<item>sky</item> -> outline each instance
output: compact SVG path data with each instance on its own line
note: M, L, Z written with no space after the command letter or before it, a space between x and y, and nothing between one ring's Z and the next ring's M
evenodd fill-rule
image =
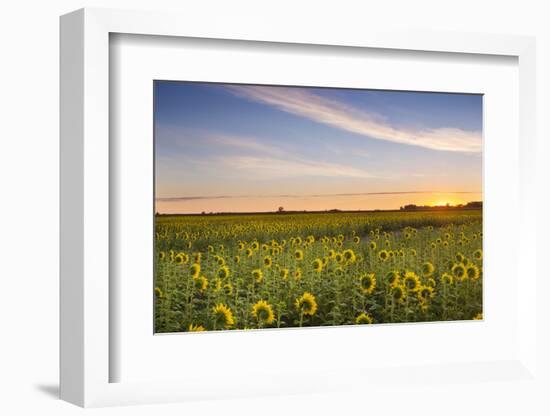
M336 209L349 210L396 209L406 204L428 205L455 204L482 200L482 95L349 89L155 81L154 123L155 147L155 210L161 213L239 212L270 212L278 209L314 211Z

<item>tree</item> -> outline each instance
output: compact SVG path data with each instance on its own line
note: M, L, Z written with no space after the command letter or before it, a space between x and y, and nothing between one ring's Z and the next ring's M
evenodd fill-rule
M280 213L284 212L284 207L283 206L279 206L278 211Z

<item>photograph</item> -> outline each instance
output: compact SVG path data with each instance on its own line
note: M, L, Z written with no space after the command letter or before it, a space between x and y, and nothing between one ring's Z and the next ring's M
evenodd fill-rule
M483 94L436 92L154 80L154 253L154 333L168 333L483 320Z

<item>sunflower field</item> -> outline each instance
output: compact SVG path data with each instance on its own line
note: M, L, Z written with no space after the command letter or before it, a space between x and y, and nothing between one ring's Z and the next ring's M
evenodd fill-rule
M483 278L482 223L481 209L415 212L344 212L226 215L161 215L156 217L155 262L155 333L175 332L415 322L482 319L482 282Z

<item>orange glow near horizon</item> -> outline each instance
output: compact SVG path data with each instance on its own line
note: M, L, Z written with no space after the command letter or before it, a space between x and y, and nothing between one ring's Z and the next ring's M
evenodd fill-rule
M443 196L445 197L438 196L438 198L425 205L436 206L446 206L447 204L451 206L461 205L465 205L469 202L477 201L481 201L481 194L468 194L468 197L458 197L455 195Z
M427 205L434 206L444 206L448 205L452 206L461 204L465 204L467 202L454 200L448 199L444 199L446 200L435 200L437 201L429 204Z
M409 204L434 206L447 204L452 205L465 204L472 201L482 201L482 196L478 193L470 193L465 198L450 194L415 194L352 196L301 197L297 196L289 197L274 196L256 197L234 197L190 200L156 201L156 212L164 214L194 214L204 212L270 212L277 211L279 207L283 207L285 211L322 211L336 209L344 211L363 210L396 210L405 205Z

